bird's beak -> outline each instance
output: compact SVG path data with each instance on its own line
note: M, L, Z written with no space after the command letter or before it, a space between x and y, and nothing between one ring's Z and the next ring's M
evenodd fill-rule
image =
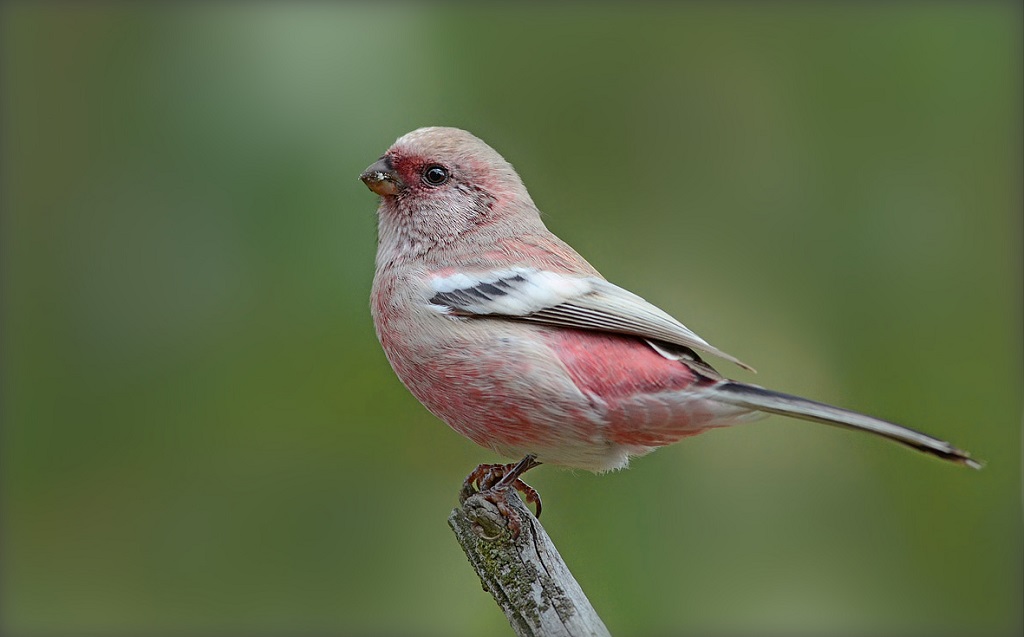
M386 156L382 158L367 168L359 177L369 189L381 196L396 195L405 185Z

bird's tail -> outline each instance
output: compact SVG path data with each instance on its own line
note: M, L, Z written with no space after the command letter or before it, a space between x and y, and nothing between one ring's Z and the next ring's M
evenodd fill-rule
M982 465L967 453L945 442L922 433L890 422L796 396L768 390L752 385L731 381L725 381L715 386L716 400L745 408L874 433L932 455L979 470Z

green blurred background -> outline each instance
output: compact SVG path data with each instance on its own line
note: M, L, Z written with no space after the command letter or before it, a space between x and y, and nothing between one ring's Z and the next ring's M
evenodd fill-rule
M497 460L426 413L395 379L376 341L367 307L375 254L375 198L355 177L400 135L421 125L448 124L473 130L516 165L551 226L614 281L663 306L713 343L759 368L757 377L721 363L727 374L904 422L960 444L989 463L977 474L866 436L778 418L694 438L636 461L629 471L601 476L542 467L530 476L545 498L544 524L614 634L1001 634L1022 629L1021 432L1021 12L1019 3L574 5L476 8L470 5L6 4L2 8L3 319L1 624L8 635L362 634L475 635L511 633L444 524L462 478L478 462Z

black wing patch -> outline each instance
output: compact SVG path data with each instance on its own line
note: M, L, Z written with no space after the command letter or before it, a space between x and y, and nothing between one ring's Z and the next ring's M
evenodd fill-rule
M480 312L470 311L469 307L479 308L482 303L495 300L506 295L519 284L525 283L527 279L518 273L511 276L487 282L482 282L470 287L461 288L446 292L438 292L430 299L428 303L447 307L455 311L470 314L476 314Z

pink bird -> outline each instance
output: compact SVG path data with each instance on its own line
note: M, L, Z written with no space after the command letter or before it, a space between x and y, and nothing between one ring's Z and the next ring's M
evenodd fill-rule
M594 267L545 227L538 209L512 166L482 140L460 129L429 126L404 135L359 177L378 196L379 238L371 305L377 335L394 372L423 405L457 432L501 455L523 459L516 465L480 465L464 482L463 498L477 489L491 494L514 485L541 509L539 497L519 476L542 462L600 472L626 467L631 458L711 429L776 414L870 432L953 462L980 468L969 454L931 436L877 418L725 378L700 357L706 353L749 369L744 363L714 347L671 316L640 297L605 280Z

